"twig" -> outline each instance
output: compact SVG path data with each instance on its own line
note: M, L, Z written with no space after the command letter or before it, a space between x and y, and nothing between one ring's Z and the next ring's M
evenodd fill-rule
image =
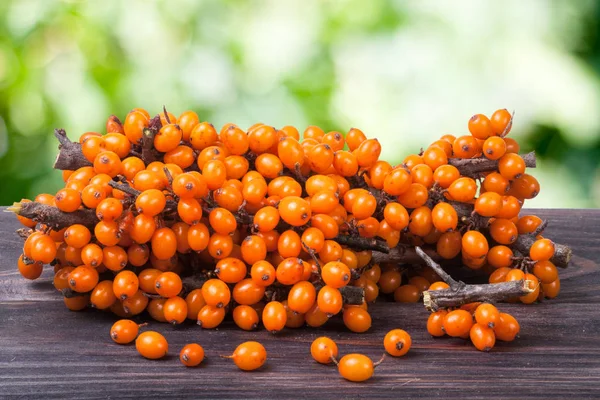
M52 229L57 230L76 224L80 224L92 229L99 222L93 209L82 209L72 212L63 212L56 207L43 204L36 202L24 202L22 203L15 203L6 210L52 227Z
M464 159L453 158L448 160L448 164L455 166L463 176L476 177L483 172L493 171L498 169L498 160L490 160L484 157L478 157L480 158ZM536 168L536 159L535 152L531 152L526 154L522 154L521 156L525 162L526 167L531 168Z
M558 267L565 268L567 267L570 261L572 254L572 250L568 246L554 242L555 250L554 256L549 260ZM531 234L526 234L522 235L519 235L517 239L513 245L517 250L525 256L529 256L530 249L534 242L537 240L535 235Z
M457 307L468 303L485 301L486 302L504 301L516 297L524 296L532 291L527 285L525 280L505 282L494 284L466 284L461 281L457 281L448 274L420 248L416 247L415 249L417 253L450 287L447 289L428 291L423 291L423 301L425 306L428 310L435 311L441 308Z
M365 238L358 236L342 235L338 235L333 239L341 245L345 245L350 247L355 250L372 250L377 251L383 253L389 253L390 249L385 241L372 238Z
M54 134L59 142L59 152L55 161L54 166L55 169L64 170L75 170L84 166L91 166L92 164L83 156L81 144L77 142L73 142L68 138L64 129L55 129Z

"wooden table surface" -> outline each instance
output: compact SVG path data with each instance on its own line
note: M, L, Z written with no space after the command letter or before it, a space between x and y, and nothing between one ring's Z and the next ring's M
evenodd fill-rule
M51 283L52 271L48 269L41 278L32 283L21 278L15 265L23 242L13 233L19 226L12 215L0 212L0 398L182 398L186 397L231 398L440 398L551 398L600 398L600 273L599 264L600 210L535 210L536 214L551 222L546 232L549 238L573 247L574 256L568 270L561 270L562 291L557 299L529 306L508 304L499 307L515 315L521 326L520 338L511 343L500 343L489 353L482 353L461 339L431 337L424 328L428 313L421 304L378 303L371 307L373 326L367 334L356 334L345 331L337 320L320 329L286 330L275 336L265 331L242 332L229 322L217 330L203 330L191 322L179 328L151 321L147 328L162 332L170 343L169 357L158 361L145 360L138 355L133 345L121 346L113 343L107 334L115 316L96 311L69 312ZM383 352L382 341L386 332L394 328L403 328L413 336L413 348L404 358L388 357L369 381L362 383L347 382L339 376L335 367L319 365L311 359L309 349L311 341L318 336L327 335L337 341L341 354L361 352L377 360ZM240 372L232 362L218 356L231 353L240 342L258 339L268 351L268 361L260 371ZM199 368L184 368L177 355L183 344L198 341L205 349L207 358Z

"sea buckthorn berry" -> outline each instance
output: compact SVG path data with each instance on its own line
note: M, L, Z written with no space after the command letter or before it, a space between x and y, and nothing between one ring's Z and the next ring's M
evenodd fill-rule
M401 329L393 329L387 333L383 341L386 352L391 355L397 357L405 355L410 349L412 342L410 335L405 331Z
M506 153L519 153L520 150L520 146L516 140L512 138L506 137L503 138L506 144Z
M492 160L496 160L502 157L506 152L506 144L503 138L495 136L486 139L482 147L483 155L487 158Z
M490 224L489 229L490 234L494 240L500 244L507 245L511 244L515 242L518 236L518 232L517 228L514 223L509 220L505 219L497 218Z
M176 148L179 144L182 138L183 133L179 125L173 123L162 126L159 131L154 138L154 147L160 152L165 153L170 151Z
M429 147L423 154L423 160L433 171L439 167L448 163L448 158L445 151L437 147Z
M555 248L554 244L551 240L547 239L539 239L534 242L531 247L529 255L532 260L537 261L548 261L554 256Z
M470 118L468 124L468 128L471 134L477 139L484 140L491 136L495 134L490 120L489 118L482 114L477 114Z
M480 215L486 217L492 217L498 214L502 209L503 202L502 201L502 196L496 193L492 192L487 192L480 195L477 199L475 203L475 211Z
M274 127L262 125L254 129L249 130L248 134L249 146L250 150L256 154L260 154L265 152L274 146L277 142L278 137Z
M357 196L352 206L352 213L356 219L361 220L372 216L376 209L377 205L377 200L371 193L367 192L366 193L362 193Z
M275 301L271 301L265 305L262 315L262 321L264 326L266 330L272 333L276 333L284 328L287 320L287 313L282 303Z
M524 272L519 269L513 268L507 273L505 277L505 281L514 281L521 280L525 279L525 275Z
M500 174L507 179L511 180L516 179L522 176L525 171L526 166L524 161L522 157L517 154L511 153L507 153L499 159L498 164L498 169Z
M232 253L233 249L233 241L231 235L223 235L218 233L214 233L214 234L210 236L207 249L210 256L216 259L222 259L228 257Z
M114 278L112 287L114 295L122 301L134 295L138 291L139 285L139 281L138 277L134 272L130 271L120 271Z
M98 174L106 174L112 178L121 173L122 169L122 163L118 155L111 151L104 151L97 154L95 158L93 163L94 167L94 171Z
M173 297L178 295L182 290L183 286L180 276L173 272L164 272L156 278L155 284L156 292L161 296L167 298Z
M322 267L322 278L325 284L333 288L340 288L347 285L350 281L351 276L350 269L344 263L333 261L329 262Z
M317 296L315 288L312 283L306 281L302 281L295 284L290 290L287 300L287 305L293 312L304 314L308 312L314 304Z
M34 280L40 277L43 271L43 264L40 262L35 262L31 260L27 262L24 261L24 256L25 255L21 254L18 260L18 269L21 275L25 278L30 280Z
M321 142L330 145L334 151L338 151L343 149L345 142L344 136L341 133L334 131L330 132L329 132L322 137Z
M306 154L308 161L311 170L319 174L325 173L333 165L334 157L334 152L329 145L320 143L311 148Z
M460 173L457 168L451 165L442 165L434 170L433 175L433 181L437 184L444 189L448 188L453 182L460 178Z
M339 290L335 288L328 286L323 286L319 291L317 298L317 304L320 310L325 313L329 316L332 316L338 313L342 310L343 302L342 296Z
M477 191L477 185L475 181L471 178L466 177L462 177L454 181L448 188L448 192L453 200L461 202L469 202L474 199L475 195Z
M197 319L197 324L204 329L213 329L217 327L221 324L224 319L226 314L225 307L220 307L214 306L208 305L203 306L198 314Z
M196 175L189 173L183 173L174 178L172 186L174 193L181 198L188 198L199 197L202 193L206 192L206 183L204 182L204 178L200 175Z
M332 240L325 240L323 247L318 254L320 259L322 263L327 263L335 261L340 261L343 256L343 250L341 246L336 241Z
M129 234L132 240L139 244L143 244L150 241L156 229L156 223L153 217L148 216L143 214L140 214L134 218L133 224L129 231Z
M237 326L243 330L250 331L256 329L258 325L259 321L259 317L257 311L253 307L246 305L240 305L235 307L233 311L233 319Z
M323 336L316 339L312 342L311 347L311 354L314 360L322 364L329 364L333 362L333 360L337 358L338 354L338 348L336 343L332 339Z
M204 358L204 350L199 344L195 343L191 343L186 345L181 349L179 357L181 363L187 367L194 367L200 365Z
M491 127L495 135L502 136L506 136L510 132L512 125L512 115L508 110L504 109L499 109L494 112L490 118Z
M494 330L486 325L480 323L476 323L471 327L469 335L471 340L473 344L478 350L483 351L490 351L494 347L495 343L495 338Z
M121 158L125 158L128 156L131 149L131 144L128 140L124 135L119 133L111 132L103 136L104 142L104 146L106 150L111 151L118 155Z
M148 116L142 112L136 110L132 110L126 117L123 125L123 129L125 134L127 138L131 143L136 144L140 143L143 136L143 129L147 127L149 122L149 116Z
M260 302L264 295L265 291L265 287L259 285L249 278L246 278L236 284L233 289L232 294L233 298L236 303L243 305L254 305Z
M397 196L409 190L412 183L412 178L409 171L402 167L398 167L389 172L386 176L384 180L383 190L387 193L392 195Z
M447 203L442 202L435 205L432 211L432 222L436 229L441 232L445 232L455 230L457 226L458 222L458 216L455 210L451 205Z
M415 303L419 301L421 294L418 288L414 285L410 284L405 284L407 285L402 285L397 288L394 292L394 299L396 302L407 303Z
M70 226L65 230L64 235L64 239L66 244L72 247L81 248L88 244L91 238L91 233L88 228L80 224L75 224Z
M278 282L284 285L292 285L298 282L302 279L304 271L304 267L302 259L294 257L289 257L280 262L276 269L276 277Z
M363 168L369 168L377 162L380 155L382 149L381 145L377 139L368 139L363 141L354 152L357 161L359 166Z
M72 212L77 210L81 205L81 197L80 193L73 189L65 188L57 192L54 198L56 206L62 211L67 212Z
M384 185L385 178L389 172L393 169L391 165L388 162L379 160L369 170L369 176L371 184L374 188L383 189Z
M512 251L509 247L501 245L491 247L487 255L487 260L488 264L495 268L499 268L510 267L513 261L512 258L514 255Z
M542 219L534 215L528 215L520 217L516 225L519 233L520 234L525 234L534 232L542 223Z
M449 312L445 317L443 323L443 328L446 333L450 336L455 337L464 337L468 335L471 328L473 324L473 319L472 315L468 312L460 309Z
M201 289L194 289L187 295L185 299L187 306L187 318L190 319L197 320L198 314L202 308L206 304L202 295ZM142 286L140 283L140 287Z
M407 208L412 209L417 208L423 206L427 202L429 193L427 188L423 185L419 183L412 183L408 191L405 192L398 196L398 202Z
M100 202L104 200L107 195L105 190L99 185L89 184L83 190L81 194L82 203L83 203L85 207L90 208L96 208Z
M229 304L231 297L231 293L229 288L226 283L218 279L209 279L203 284L202 289L202 294L205 301L207 305L214 306L220 308L222 308Z
M293 226L301 226L310 220L311 214L310 203L302 198L294 196L290 196L282 199L278 206L279 212L282 219L289 224Z
M443 322L448 312L447 310L440 310L430 314L428 318L427 325L427 330L432 336L437 337L441 337L445 335L445 332L443 328Z
M422 185L428 189L432 187L433 183L433 169L425 164L421 164L416 166L411 170L411 174L413 179L413 183L417 183Z
M496 216L496 218L510 219L517 218L522 206L522 202L517 199L516 197L508 195L502 197L502 208L500 212Z
M231 356L221 356L224 358L231 358L239 369L246 371L251 371L260 368L266 361L267 357L267 353L263 345L254 341L248 341L239 345Z
M463 136L457 137L453 143L453 153L454 157L465 159L472 158L478 155L481 151L481 147L476 138L470 135Z
M207 185L208 189L215 190L221 187L227 178L227 171L225 165L222 161L218 160L208 160L204 165L202 169L202 175Z
M110 336L112 340L116 343L121 344L128 344L134 341L138 337L139 329L140 325L131 320L127 319L121 319L113 324L110 330Z
M278 141L277 149L277 153L281 161L287 168L294 171L296 167L300 168L304 163L305 158L305 154L304 150L302 146L298 141L298 140L292 137L286 137Z
M431 232L433 225L431 211L427 206L423 206L413 210L413 211L410 215L409 225L408 227L411 234L418 236L425 236Z
M339 203L336 193L330 190L325 189L319 191L313 195L310 199L310 206L313 213L317 213L327 214L333 211Z
M524 276L526 288L529 290L529 293L523 296L519 297L519 300L524 304L531 304L537 300L539 296L540 290L540 283L538 279L535 275L527 272Z
M176 236L172 229L166 227L157 229L156 229L151 239L152 254L159 260L168 260L176 254L177 248L177 241Z
M235 125L231 124L226 124L223 128L221 132L220 138L226 148L234 155L242 155L248 151L249 145L249 139L247 134Z
M507 192L509 188L510 182L509 180L505 178L497 172L492 172L486 176L484 180L482 185L486 192L494 192L503 195Z
M106 151L105 145L104 138L99 136L90 136L85 139L81 144L81 149L84 156L89 162L93 163L97 155L101 152Z
M63 298L64 303L67 308L71 311L80 311L84 309L88 306L90 298L90 294L83 294L85 295L68 298L67 297Z
M495 324L498 322L499 316L499 312L497 308L493 305L488 303L483 303L476 308L474 315L475 319L477 323L490 328L494 328Z
M257 284L261 286L269 286L275 281L276 277L276 273L275 269L272 264L265 260L261 260L253 264L251 270L251 277L253 281Z
M539 261L534 264L533 270L533 274L544 284L550 284L555 281L558 277L558 272L556 266L552 262L548 261Z
M277 177L282 173L283 169L283 165L280 159L276 155L265 153L258 155L255 161L255 168L262 176L266 178L273 179Z
M128 316L134 316L139 314L143 312L146 308L149 302L149 298L139 289L134 295L129 297L125 300L120 303L124 312Z
M560 289L560 280L558 277L556 280L548 284L542 283L542 290L545 297L550 299L554 298L559 295Z
M162 189L165 187L165 183L160 175L156 172L148 170L143 170L136 174L133 180L133 184L134 188L138 190L143 191L150 189Z
M345 326L352 332L361 333L365 332L370 329L372 321L371 317L367 310L357 307L351 307L344 310L343 315L343 321Z
M262 208L255 214L253 219L254 227L260 232L268 232L274 230L277 226L279 222L280 218L279 212L276 208L271 206L267 206Z
M398 230L402 230L408 226L409 222L409 216L407 211L405 207L398 203L394 202L390 202L385 206L384 211L384 218L387 223L394 229Z
M320 252L323 248L325 244L324 234L317 228L312 227L307 229L302 233L301 240L304 251L312 251L316 253Z
M164 336L157 332L153 331L147 331L142 333L137 337L136 342L136 348L139 353L144 357L150 359L159 359L167 355L168 351L168 345L167 341Z
M508 274L512 269L508 267L502 267L497 269L489 275L488 282L491 283L497 283L504 282L506 281L506 277Z
M520 328L519 324L515 318L511 315L506 313L500 313L496 324L494 328L495 337L499 340L504 341L513 341L519 332Z
M462 238L462 250L472 258L477 258L484 257L488 253L489 247L487 240L484 235L477 231L467 231Z
M531 175L527 174L522 174L522 176L512 181L511 188L509 193L520 199L533 199L539 194L540 190L540 185L537 179Z
M206 249L209 243L210 234L208 229L205 224L199 223L190 227L188 231L188 243L191 249L195 251L200 252Z
M245 278L247 272L247 268L244 262L236 258L232 258L228 257L218 261L215 268L215 272L219 278L223 281L227 283L236 283L240 281Z
M99 280L99 275L96 269L85 266L79 266L72 271L69 275L68 280L69 287L73 290L80 293L85 293L90 291L98 284Z
M436 243L436 251L442 258L447 259L452 259L457 256L460 252L462 247L462 235L457 230L452 232L446 232L441 235Z
M225 235L229 234L236 230L237 226L236 220L233 214L229 211L223 208L218 207L212 210L209 215L209 221L213 229L218 233Z
M383 361L383 357L379 362L375 363L367 356L360 354L347 354L338 361L338 371L342 377L349 381L358 382L366 381L372 377L374 372L374 368L378 366Z
M159 190L155 189L150 189L143 192L137 197L135 202L136 208L139 213L144 214L151 217L155 216L159 214L164 210L166 203L166 198L164 194Z
M163 309L165 318L169 323L174 324L180 324L186 320L188 314L187 303L183 298L177 296L169 298L164 304L164 308Z
M334 155L333 165L337 173L345 177L353 176L357 173L359 168L359 164L356 156L350 152L341 150L337 150Z

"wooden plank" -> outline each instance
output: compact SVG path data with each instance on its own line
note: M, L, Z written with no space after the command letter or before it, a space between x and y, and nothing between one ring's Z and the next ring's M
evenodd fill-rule
M286 330L275 336L265 331L241 332L230 321L217 330L202 330L192 323L177 327L151 322L149 328L165 333L170 345L170 355L166 360L152 361L139 357L134 346L118 346L109 339L108 330L115 317L103 312L68 312L50 283L51 271L45 271L43 279L29 283L19 276L15 266L21 242L13 233L18 226L8 214L0 214L0 369L0 397L87 398L181 398L185 397L234 398L378 398L391 397L414 398L504 398L547 397L597 398L600 394L600 285L599 258L597 252L600 212L591 210L535 210L536 214L549 219L548 237L573 247L575 255L571 267L561 271L562 291L558 299L530 306L507 304L500 307L517 316L522 328L520 338L511 343L501 343L490 353L481 353L460 339L429 337L424 327L428 314L420 304L405 305L381 302L371 307L373 327L366 335L346 332L338 318L320 329ZM362 384L347 382L340 378L335 367L316 364L309 356L310 341L321 335L328 335L338 342L340 353L362 352L377 360L383 351L381 343L386 332L397 327L405 328L413 336L413 349L403 358L388 357L377 370L374 378ZM236 345L247 340L259 340L268 350L268 363L258 372L242 373L229 361L218 356L231 353ZM186 369L178 362L177 353L183 345L193 341L203 344L208 358L200 368Z

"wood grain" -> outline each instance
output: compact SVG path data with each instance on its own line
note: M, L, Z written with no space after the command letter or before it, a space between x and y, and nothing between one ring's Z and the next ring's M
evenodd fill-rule
M170 344L169 358L158 361L145 360L138 355L134 346L118 346L109 339L108 331L115 317L106 313L92 311L76 313L67 311L51 285L51 270L47 270L39 281L29 282L21 278L15 268L22 242L13 232L19 226L11 215L0 212L0 398L212 398L438 398L452 399L485 398L599 398L600 393L600 277L598 249L600 234L600 210L534 210L536 214L550 221L547 236L573 247L574 255L570 268L561 271L562 291L558 299L534 305L502 305L500 309L507 310L518 318L522 327L520 337L514 343L501 343L490 353L481 353L462 340L448 338L434 339L426 333L425 324L428 314L421 304L402 305L382 302L370 307L374 324L367 334L355 334L346 331L338 319L319 329L286 330L275 336L265 331L242 332L229 323L217 330L203 330L192 323L176 328L150 321L148 328L164 333ZM413 349L403 358L387 358L370 381L360 384L348 382L340 378L335 367L318 365L310 359L309 348L312 339L327 334L339 343L340 353L362 352L377 360L383 351L382 340L388 330L400 327L410 332L413 339ZM230 360L222 359L218 355L230 354L237 345L245 340L259 340L268 350L268 363L259 371L248 373L240 372ZM204 345L207 357L201 368L187 369L180 364L177 355L181 347L190 341Z

